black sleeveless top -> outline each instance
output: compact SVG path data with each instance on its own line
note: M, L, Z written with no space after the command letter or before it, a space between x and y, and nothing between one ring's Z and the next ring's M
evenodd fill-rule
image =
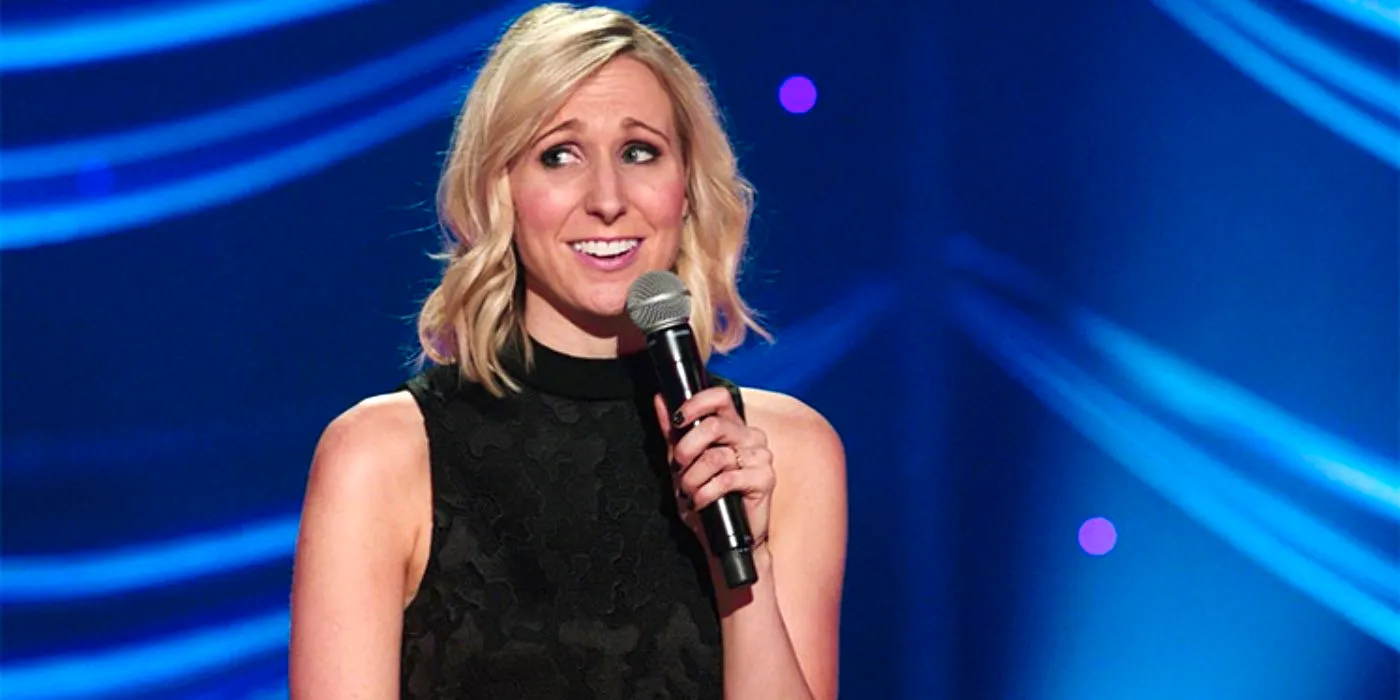
M456 366L431 367L405 384L424 416L429 445L433 496L433 537L422 583L404 615L401 655L401 697L418 699L437 698L722 698L720 627L709 566L699 540L678 518L664 440L652 403L656 383L645 353L607 361L569 357L535 343L532 369L526 372L515 354L507 356L507 367L525 386L502 400L458 377Z

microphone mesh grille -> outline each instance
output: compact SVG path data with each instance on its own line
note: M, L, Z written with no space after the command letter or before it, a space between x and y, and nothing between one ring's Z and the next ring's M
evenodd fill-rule
M626 305L627 311L633 323L645 334L673 325L690 322L691 302L688 290L678 276L668 271L654 271L642 275L630 287Z

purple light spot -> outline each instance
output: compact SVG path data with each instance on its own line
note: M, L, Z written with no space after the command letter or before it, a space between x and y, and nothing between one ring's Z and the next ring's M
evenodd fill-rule
M98 197L108 194L113 189L114 179L112 171L105 162L99 159L91 159L85 162L77 174L77 188L80 194L89 197Z
M1095 556L1102 556L1112 550L1116 546L1117 535L1115 527L1107 518L1095 517L1084 522L1078 530L1078 540L1081 547L1086 553Z
M782 106L790 113L799 114L805 113L811 110L815 104L817 97L816 87L811 80L803 76L792 76L783 81L779 90L779 99Z

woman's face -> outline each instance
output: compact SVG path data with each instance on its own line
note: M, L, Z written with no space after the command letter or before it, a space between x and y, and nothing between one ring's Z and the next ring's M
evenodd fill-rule
M516 214L515 244L526 273L526 325L541 318L542 301L555 321L612 326L624 311L628 287L644 272L672 267L677 255L685 207L686 177L670 97L652 71L637 60L621 56L607 64L577 88L512 168L509 177Z

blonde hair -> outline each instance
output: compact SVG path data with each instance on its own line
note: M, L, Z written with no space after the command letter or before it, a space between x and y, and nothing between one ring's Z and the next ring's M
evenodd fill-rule
M519 388L502 363L501 354L508 343L518 341L529 359L529 338L523 327L523 284L512 242L515 216L507 172L548 118L560 108L576 86L614 58L625 55L650 67L672 99L686 169L688 213L682 226L680 248L673 270L689 288L693 301L692 323L702 355L726 352L742 344L748 328L769 339L738 292L738 280L754 198L753 187L741 176L708 83L664 37L626 14L606 8L579 8L553 2L536 8L519 17L502 35L478 74L459 115L438 186L438 216L445 235L444 273L418 313L418 332L423 358L439 364L458 363L461 375L499 396Z

